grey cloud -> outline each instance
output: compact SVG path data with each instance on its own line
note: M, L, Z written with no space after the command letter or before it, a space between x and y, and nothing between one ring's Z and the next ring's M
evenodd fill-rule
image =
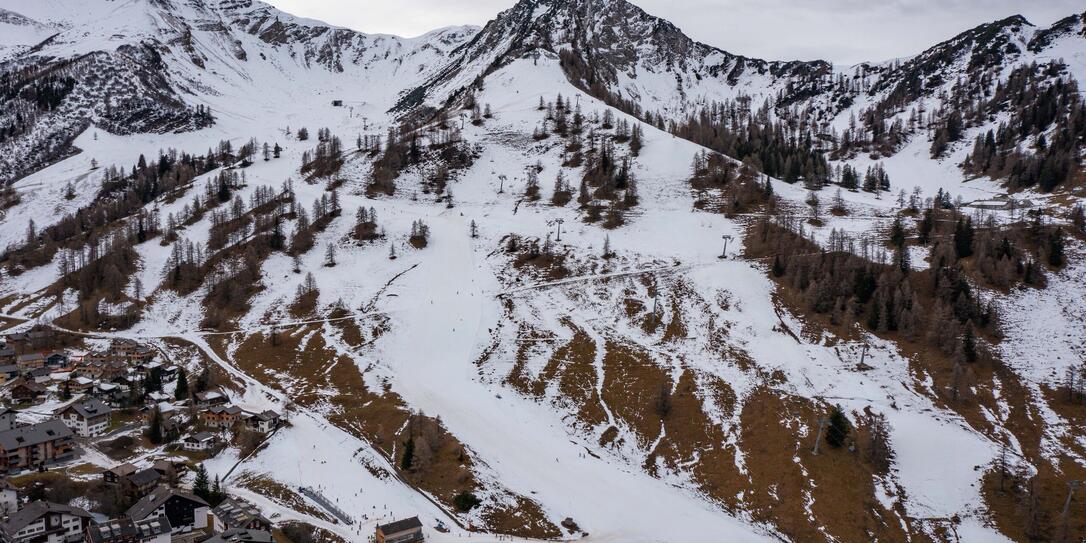
M976 25L1021 13L1040 27L1063 17L1083 10L1080 0L1040 0L1028 2L1017 0L896 0L883 2L862 0L632 0L647 11L671 21L696 39L738 54L770 59L823 59L842 64L909 56ZM482 24L513 4L513 0L294 0L269 0L286 11L369 32L380 32L411 36L442 26L465 24Z

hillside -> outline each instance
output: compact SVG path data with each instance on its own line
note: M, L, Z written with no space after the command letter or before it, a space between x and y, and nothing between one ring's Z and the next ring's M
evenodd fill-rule
M209 367L236 406L287 413L291 422L251 455L235 442L203 465L276 522L303 521L350 542L367 538L377 523L418 515L433 541L493 541L497 533L531 540L644 541L1061 541L1086 537L1086 513L1076 495L1065 518L1066 482L1086 477L1082 430L1084 226L1082 156L1086 125L1078 84L1086 78L1086 13L1038 29L1020 16L985 24L906 59L836 70L827 62L766 61L737 55L688 39L677 27L621 0L522 0L481 28L446 28L411 39L362 33L296 17L249 0L18 1L0 11L0 237L0 315L5 333L41 324L72 333L88 351L120 337L145 342L195 375ZM299 488L316 488L359 521L354 526L335 522ZM113 466L107 456L87 455L71 474ZM143 444L128 457L137 464L172 453Z

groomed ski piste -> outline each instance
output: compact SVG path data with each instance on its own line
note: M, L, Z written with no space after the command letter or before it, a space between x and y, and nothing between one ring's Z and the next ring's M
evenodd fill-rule
M379 314L389 319L388 331L363 352L338 342L328 323L318 319L329 347L353 360L370 385L388 384L412 408L440 418L449 431L476 455L480 479L537 501L552 523L573 516L590 542L769 541L781 539L772 527L726 511L698 492L686 473L664 470L655 477L642 470L643 452L630 437L625 448L602 447L595 432L570 423L570 414L546 401L526 397L504 382L500 364L477 364L490 343L515 344L518 330L502 326L504 299L513 299L518 312L561 334L560 319L570 319L598 338L614 333L635 340L645 335L623 321L614 295L630 277L667 275L679 278L707 297L726 296L733 303L686 322L688 337L663 348L644 341L669 372L689 367L725 380L741 399L754 385L748 373L718 360L707 347L708 316L729 326L729 342L743 348L763 372L782 371L790 394L838 403L847 411L873 410L888 417L895 456L890 476L876 480L879 499L888 510L899 504L911 519L961 519L955 530L960 541L1005 541L979 510L981 468L994 462L1001 447L934 401L892 343L866 336L868 372L855 372L861 341L811 341L781 332L803 324L776 305L765 262L741 259L737 244L753 219L696 211L687 181L692 158L703 148L643 124L645 145L632 167L642 201L619 229L609 230L582 221L575 207L551 207L545 198L562 161L558 144L529 137L542 116L536 104L562 94L589 114L609 108L571 86L553 57L521 58L489 75L478 102L492 105L494 116L481 126L464 125L463 139L483 145L480 157L449 186L456 202L452 209L422 193L418 171L399 178L395 197L364 197L367 160L350 158L339 197L345 214L319 235L297 274L289 257L275 253L262 265L263 288L226 340L227 356L216 353L201 327L203 290L185 298L159 288L171 247L152 242L136 245L141 261L140 281L151 302L133 329L92 334L95 340L126 336L166 347L167 337L188 341L233 376L244 392L233 391L232 401L246 409L287 411L291 422L254 456L240 460L231 448L205 464L212 476L247 473L265 476L293 488L313 487L355 518L355 525L336 523L286 507L263 494L224 483L276 520L300 519L354 541L366 541L376 524L417 514L429 529L441 521L451 532L427 531L432 541L498 541L500 536L465 530L432 500L397 477L377 477L365 465L397 470L370 445L328 421L324 412L295 405L289 382L261 382L237 367L228 353L249 334L298 321L285 310L308 271L320 285L319 309L341 302L363 320ZM386 74L368 76L365 83L308 70L304 81L275 66L294 62L287 55L267 63L250 63L233 75L192 74L217 89L197 98L219 115L215 126L191 133L118 136L90 127L74 143L83 151L15 183L24 201L0 219L0 238L18 239L31 217L58 217L91 201L100 176L90 163L126 165L170 147L197 154L222 138L239 145L251 138L282 144L284 157L245 168L247 186L236 193L246 200L261 185L276 187L291 178L299 203L306 206L326 192L322 184L306 184L297 173L302 154L314 143L293 140L293 129L327 127L350 144L356 134L383 134L393 121L384 113L394 96L373 98ZM1082 303L1081 264L1055 276L1047 290L1014 292L1001 303L1008 311L1003 348L1011 361L1025 353L1047 365L1016 367L1038 383L1056 379L1082 355ZM883 228L891 219L897 190L918 186L928 198L940 187L968 201L1002 192L990 179L957 183L963 148L938 163L926 158L928 143L919 138L883 161L895 185L891 194L844 193L852 214L813 228L820 241L835 227L858 235ZM619 257L593 273L553 282L510 281L506 261L492 255L508 233L544 239L563 220L559 247L572 255L600 255L606 238ZM347 241L354 209L374 207L388 239L360 246ZM2 281L0 295L38 292L57 280L56 266L44 266ZM4 315L43 322L68 311L42 299ZM523 202L525 169L539 161L544 200ZM1028 311L1063 312L1059 333L1039 330L1037 320L1014 317ZM414 250L406 241L412 223L420 218L431 227L428 247ZM774 180L775 193L802 210L806 190ZM202 244L211 226L206 218L182 230L181 237ZM326 268L321 247L337 244L337 266ZM364 96L351 109L331 107L332 98ZM186 199L156 205L161 215L179 212ZM813 443L816 421L806 421L795 430ZM736 240L725 259L719 258L724 234ZM69 181L78 189L75 200L62 196ZM1060 428L1059 416L1049 411L1050 428ZM471 221L478 225L478 238L469 236ZM217 172L196 179L197 188ZM110 468L105 455L92 458ZM220 58L224 70L236 61ZM387 258L392 245L400 257Z

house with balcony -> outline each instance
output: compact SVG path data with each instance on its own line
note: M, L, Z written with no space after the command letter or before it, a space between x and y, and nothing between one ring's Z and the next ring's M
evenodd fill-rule
M104 434L110 425L112 413L112 409L100 400L92 397L75 401L54 411L54 415L81 437L94 437Z
M66 461L75 457L74 432L60 420L52 419L41 423L14 428L0 433L0 471L13 472L30 469Z
M0 527L0 533L6 543L75 543L83 539L84 532L91 522L92 518L89 512L77 507L42 501L34 501L10 516Z

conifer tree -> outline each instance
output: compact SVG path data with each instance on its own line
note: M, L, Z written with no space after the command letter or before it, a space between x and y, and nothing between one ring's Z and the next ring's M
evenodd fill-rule
M835 405L831 411L829 419L829 427L827 430L825 439L828 444L835 448L839 448L844 445L850 430L850 423L839 406Z
M978 356L975 334L971 322L966 327L961 340L961 348L962 356L966 362L972 363L976 361Z
M955 253L958 259L970 257L973 253L973 248L974 230L971 219L967 217L964 219L959 218L955 226L954 239Z
M189 387L187 373L184 367L179 367L177 374L175 390L175 399L179 401L187 399L189 395Z
M414 462L414 454L415 444L412 436L404 444L405 447L403 456L401 462L401 469L404 471L409 471L413 468Z
M1058 228L1050 234L1049 239L1048 256L1049 264L1055 267L1061 267L1064 263L1064 236L1062 228Z
M892 224L890 234L890 241L893 246L900 249L905 245L905 231L900 216L896 216Z
M196 468L196 473L193 485L193 494L201 498L210 503L211 494L209 478L205 467L200 463Z
M217 474L209 492L209 498L207 499L208 503L214 507L218 505L225 500L226 494L221 483L220 478Z
M336 264L336 254L335 243L329 242L326 249L325 254L325 266L330 267L334 267Z
M923 216L917 227L918 231L918 241L921 245L925 245L929 243L931 238L931 234L934 228L934 220L933 211L930 207L925 209Z
M152 443L157 445L163 443L162 416L161 411L156 403L153 410L147 433L147 437Z

